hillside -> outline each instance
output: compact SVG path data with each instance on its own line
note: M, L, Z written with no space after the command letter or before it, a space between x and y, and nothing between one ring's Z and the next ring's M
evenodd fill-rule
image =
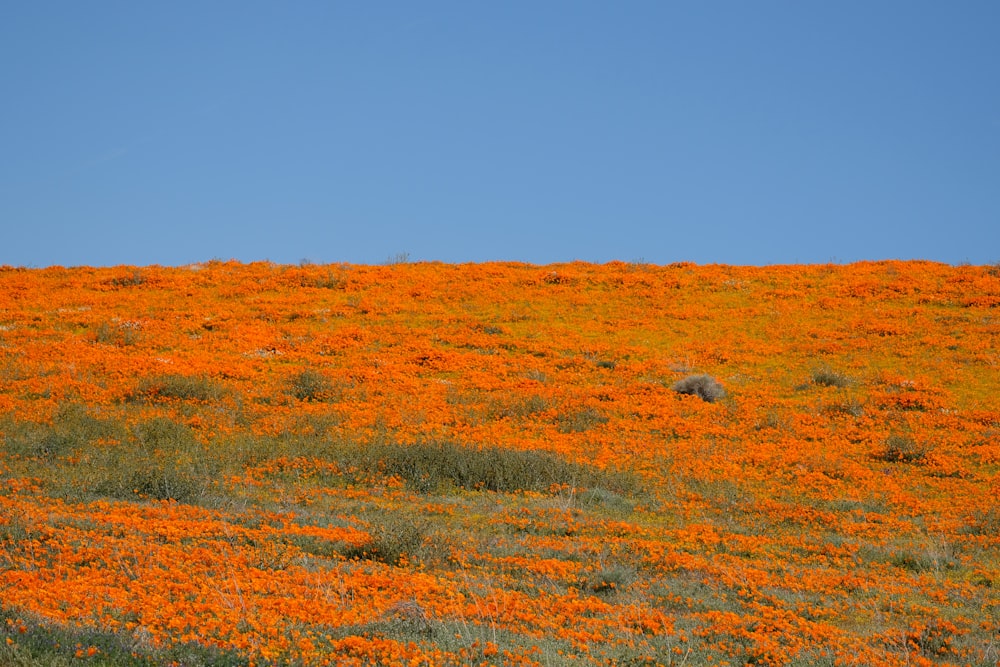
M183 267L0 269L0 634L0 664L84 664L743 665L997 665L1000 651L1000 268L909 262L754 267L575 263L559 265L403 263L385 266L212 263ZM723 396L677 392L679 382L702 373L721 384Z

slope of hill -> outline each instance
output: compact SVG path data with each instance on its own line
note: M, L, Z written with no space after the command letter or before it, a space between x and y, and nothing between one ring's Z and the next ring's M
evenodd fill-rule
M214 262L190 267L0 269L0 660L28 664L327 664L996 665L1000 649L1000 269L919 262L875 262L848 265L749 267L644 264L305 266ZM719 382L725 395L683 394L677 382L702 373Z

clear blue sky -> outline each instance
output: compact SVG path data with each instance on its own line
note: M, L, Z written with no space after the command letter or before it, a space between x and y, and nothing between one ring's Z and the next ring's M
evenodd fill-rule
M413 260L554 262L575 260L760 264L894 258L983 263L1000 259L1000 1L700 1L306 2L132 2L3 2L0 16L0 265L186 264L211 259L377 263L404 252Z

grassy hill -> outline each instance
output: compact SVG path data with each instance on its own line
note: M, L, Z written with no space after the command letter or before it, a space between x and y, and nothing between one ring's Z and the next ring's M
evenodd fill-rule
M1000 269L915 262L763 267L575 263L562 265L401 263L383 267L211 263L185 267L0 269L0 662L27 665L268 664L395 665L996 665L1000 651Z

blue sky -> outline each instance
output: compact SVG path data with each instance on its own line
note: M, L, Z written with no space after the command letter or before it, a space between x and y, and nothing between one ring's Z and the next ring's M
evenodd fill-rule
M743 1L275 2L54 2L42 0L0 7L0 265L186 264L211 259L378 263L404 252L413 260L561 262L575 260L759 264L911 258L982 264L1000 259L1000 2Z

